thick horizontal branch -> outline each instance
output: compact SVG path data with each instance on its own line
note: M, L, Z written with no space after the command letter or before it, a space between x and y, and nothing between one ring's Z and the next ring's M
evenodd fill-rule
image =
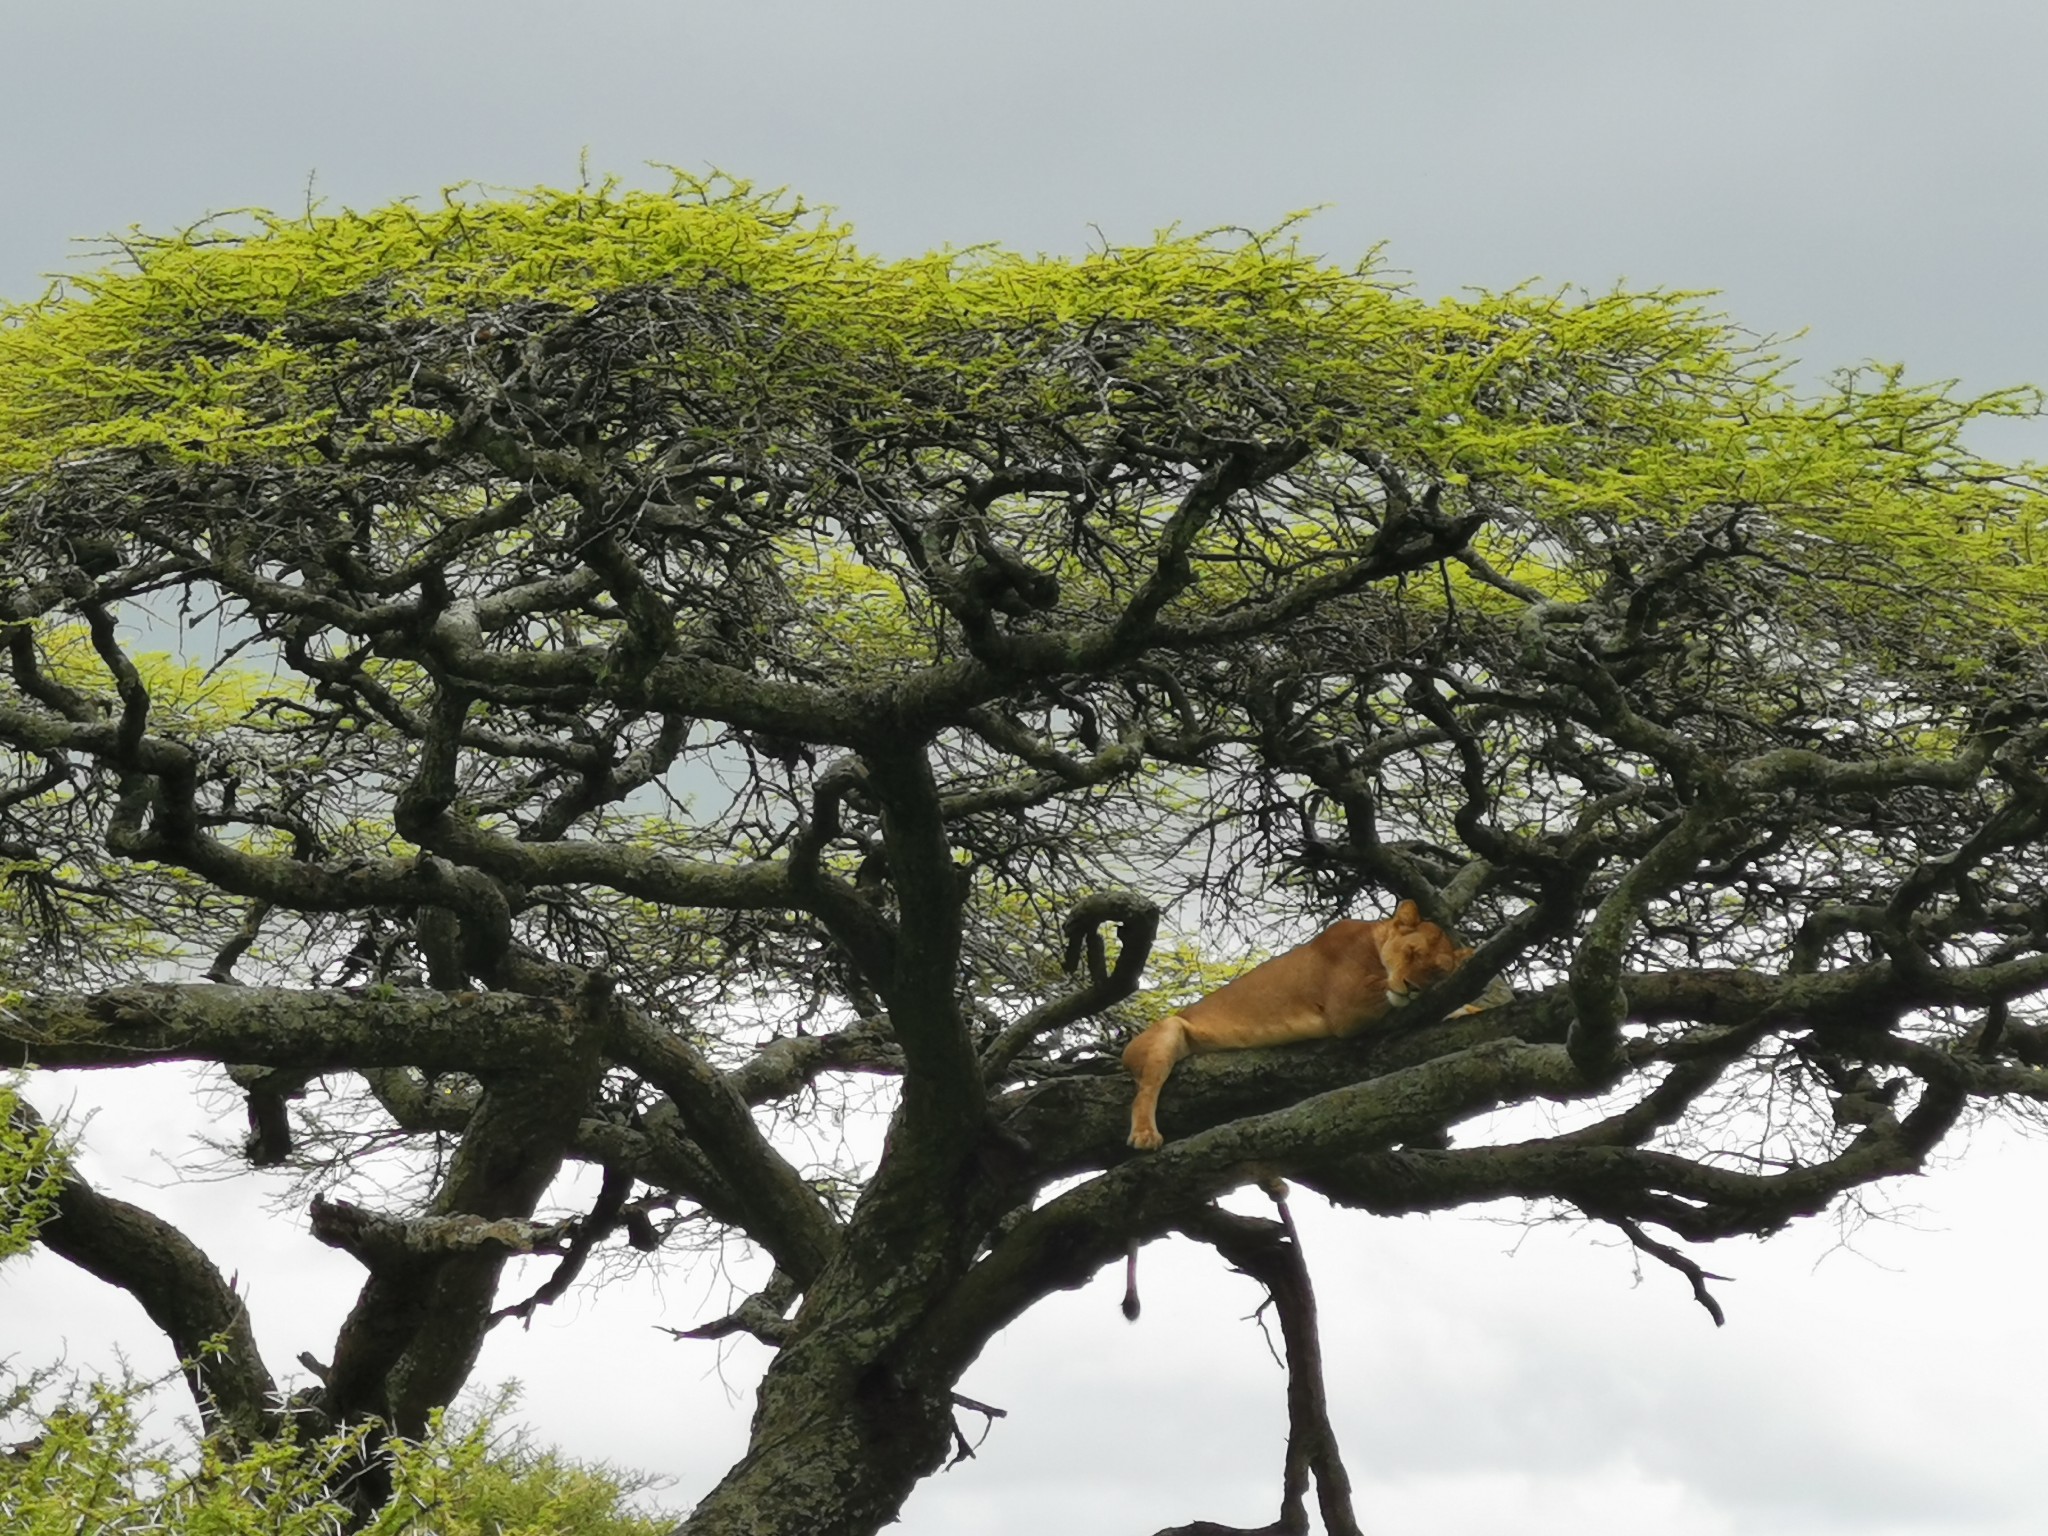
M574 1228L574 1221L542 1224L518 1217L491 1219L472 1214L402 1218L376 1212L349 1202L316 1197L310 1208L311 1231L319 1241L352 1254L367 1265L387 1265L399 1260L487 1252L510 1255L556 1250Z
M584 1025L574 1005L561 1001L513 993L299 989L163 983L122 987L91 994L27 995L0 1006L0 1063L55 1068L99 1068L185 1060L325 1070L411 1066L430 1072L539 1068L571 1058L582 1045Z
M694 650L677 650L641 675L611 671L612 654L606 646L562 647L545 652L506 650L446 643L440 642L417 657L488 697L558 701L580 705L599 697L626 707L652 709L821 744L857 746L875 730L874 699L859 692L829 692L732 668Z
M735 1090L747 1104L760 1104L796 1093L825 1072L900 1074L904 1062L886 1018L865 1019L845 1029L821 1035L799 1035L776 1039L761 1047L753 1056L726 1075Z
M1637 1148L1581 1146L1550 1139L1508 1145L1444 1150L1370 1151L1331 1159L1314 1168L1291 1164L1289 1173L1333 1200L1383 1214L1410 1214L1505 1198L1565 1200L1598 1219L1653 1222L1692 1241L1771 1233L1797 1218L1819 1213L1847 1190L1876 1180L1916 1171L1962 1101L1959 1096L1927 1105L1928 1116L1861 1135L1838 1155L1819 1162L1769 1173L1748 1173L1668 1153Z
M793 910L805 904L797 897L786 865L773 860L731 865L683 857L660 850L622 843L570 838L547 843L524 841L485 830L472 821L441 808L421 813L402 799L397 808L397 829L420 846L455 862L521 886L602 886L646 900L674 906L743 910Z
M1787 788L1818 796L1884 793L1912 786L1959 789L1974 783L1983 773L2003 735L2002 731L1973 736L1952 758L1904 755L1858 761L1841 761L1810 750L1787 748L1766 753L1742 763L1729 774L1733 786L1747 794L1766 795Z

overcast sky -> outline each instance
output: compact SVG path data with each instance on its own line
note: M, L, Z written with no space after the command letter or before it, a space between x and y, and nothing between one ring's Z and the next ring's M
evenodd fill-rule
M2048 379L2047 6L2028 3L1246 3L585 3L124 4L7 0L0 21L11 64L0 113L0 298L32 298L88 237L246 206L369 205L467 180L514 187L608 174L658 185L649 162L727 171L832 204L883 254L987 241L1062 253L1176 224L1261 226L1318 205L1306 242L1347 263L1375 245L1426 294L1517 283L1711 288L1746 327L1784 336L1812 375L1874 357L1978 390ZM1841 1242L1833 1224L1711 1252L1731 1321L1717 1332L1668 1272L1635 1280L1628 1256L1566 1229L1302 1212L1325 1311L1332 1391L1366 1526L1386 1536L1532 1536L1654 1528L1668 1536L2008 1536L2039 1530L2038 1453L2048 1438L2048 1325L2031 1299L2048 1247L2048 1147L1987 1130L1955 1165L1894 1192L1918 1213ZM1049 1302L995 1343L962 1390L1009 1409L974 1461L921 1489L900 1528L917 1536L1129 1536L1177 1519L1270 1519L1282 1436L1281 1377L1246 1315L1257 1295L1204 1258L1152 1250L1143 1323L1123 1325L1109 1280ZM662 1286L572 1297L523 1333L493 1337L478 1376L526 1380L525 1417L568 1449L675 1474L670 1499L687 1505L743 1445L756 1352L666 1344L649 1323L690 1321L726 1296L720 1275L677 1269ZM241 1183L128 1191L189 1226L243 1282L274 1367L327 1348L357 1275L305 1236L303 1216L257 1224ZM145 1371L170 1364L135 1305L51 1259L0 1270L0 1355L104 1364L118 1344ZM191 1131L161 1070L153 1081L44 1084L31 1096L52 1110L73 1090L114 1103L88 1133L85 1169L102 1182L164 1179L151 1157ZM2026 423L1986 445L2048 458L2048 432Z

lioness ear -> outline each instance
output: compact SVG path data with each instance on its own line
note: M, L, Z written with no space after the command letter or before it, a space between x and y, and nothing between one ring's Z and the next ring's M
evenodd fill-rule
M1416 928L1421 922L1419 909L1413 900L1404 900L1398 906L1393 920L1397 929L1408 930Z

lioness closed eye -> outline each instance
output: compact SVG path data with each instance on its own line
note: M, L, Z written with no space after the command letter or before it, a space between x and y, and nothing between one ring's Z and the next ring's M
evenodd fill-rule
M1126 1047L1122 1061L1137 1081L1129 1138L1130 1146L1148 1151L1163 1144L1155 1113L1161 1089L1177 1061L1190 1054L1257 1047L1353 1034L1457 968L1474 950L1456 945L1438 925L1423 920L1414 901L1402 901L1391 919L1375 922L1343 919L1298 947L1261 964L1198 1001L1151 1024Z

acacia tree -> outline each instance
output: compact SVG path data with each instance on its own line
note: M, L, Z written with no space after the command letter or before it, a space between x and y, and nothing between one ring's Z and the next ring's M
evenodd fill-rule
M1170 1230L1204 1240L1274 1288L1296 1374L1281 1529L1300 1529L1311 1469L1332 1530L1352 1528L1315 1359L1312 1303L1290 1230L1213 1204L1244 1183L1283 1178L1381 1214L1521 1196L1612 1225L1714 1302L1688 1245L1771 1230L1920 1162L1972 1106L2048 1097L2048 918L2043 486L1966 448L1971 418L2032 408L1859 372L1804 398L1743 334L1678 296L1511 293L1431 304L1270 237L1171 239L1065 261L984 251L884 262L796 204L683 180L661 196L600 189L249 223L129 242L125 265L13 314L0 336L0 892L10 1056L36 1068L215 1062L247 1098L249 1163L302 1167L313 1237L351 1252L367 1277L313 1383L285 1402L219 1269L168 1223L69 1177L40 1242L136 1297L184 1355L203 1414L231 1438L266 1435L287 1411L414 1434L461 1387L489 1327L559 1295L591 1255L749 1241L775 1265L758 1294L696 1332L748 1331L773 1345L746 1455L684 1522L688 1533L872 1531L955 1443L956 1383L991 1335L1041 1298ZM1164 1095L1165 1149L1129 1153L1120 1041L1254 952L1406 897L1480 951L1392 1025L1350 1041L1186 1062ZM877 1158L798 1156L774 1126L829 1112L858 1087L888 1118ZM394 1143L421 1154L375 1205L326 1193ZM512 1254L560 1256L537 1294L500 1294ZM1565 1107L1549 1131L1485 1112L1542 1099ZM602 1171L583 1208L549 1199L580 1166ZM1459 1014L1506 974L1516 1001Z

